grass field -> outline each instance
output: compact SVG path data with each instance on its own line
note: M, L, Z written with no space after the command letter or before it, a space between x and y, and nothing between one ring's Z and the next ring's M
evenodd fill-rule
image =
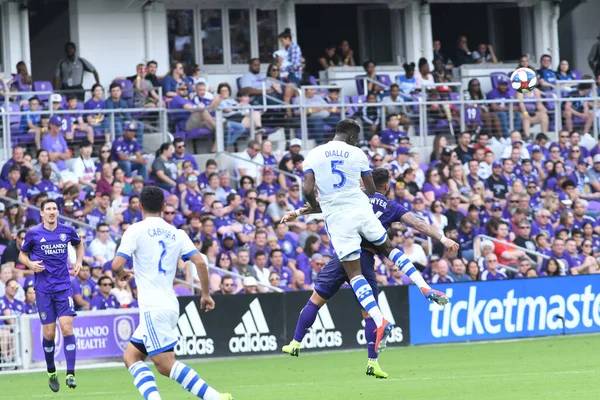
M359 351L315 354L302 354L298 359L285 356L210 360L190 363L208 383L218 390L231 392L237 400L301 399L306 400L400 399L477 400L509 399L513 400L552 399L571 400L600 399L600 384L598 378L600 371L600 335L545 338L532 340L387 349L381 356L380 362L391 378L384 381L365 376L366 351ZM77 374L78 389L69 391L64 385L64 371L60 371L61 391L56 395L47 388L46 373L0 375L0 400L7 400L48 398L82 399L138 400L142 398L133 386L131 377L124 368L108 369L81 369ZM195 399L168 378L157 377L158 385L163 399Z

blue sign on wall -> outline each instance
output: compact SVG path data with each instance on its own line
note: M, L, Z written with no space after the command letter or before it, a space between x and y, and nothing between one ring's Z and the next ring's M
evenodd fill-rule
M600 275L587 275L583 276L507 280L503 281L434 285L437 290L442 290L448 295L450 303L444 308L425 300L418 288L411 284L409 291L410 329L411 344L423 344L541 336L562 334L564 329L566 333L583 333L600 332Z

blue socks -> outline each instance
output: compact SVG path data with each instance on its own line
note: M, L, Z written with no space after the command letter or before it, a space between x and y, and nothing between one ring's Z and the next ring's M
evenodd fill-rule
M54 341L47 340L45 337L42 341L42 346L44 351L45 359L47 365L47 369L48 373L56 372L55 364L54 359L55 349L55 345Z
M64 336L64 350L67 367L67 375L74 375L76 359L76 340L74 335Z
M298 319L296 328L294 336L295 341L301 342L308 331L315 321L319 310L319 307L316 305L309 299L306 305L301 312Z
M173 364L170 374L170 378L176 381L186 390L198 397L207 400L219 400L219 393L208 385L205 381L201 379L193 369L178 361Z
M129 373L133 376L135 385L145 400L161 400L160 394L159 394L154 375L147 365L143 361L139 361L129 366Z
M365 338L367 342L368 350L368 359L378 359L378 354L375 348L376 336L376 325L372 318L365 318Z
M357 275L349 282L357 298L361 305L368 313L375 323L377 328L381 327L383 323L383 316L373 295L373 290L363 275Z

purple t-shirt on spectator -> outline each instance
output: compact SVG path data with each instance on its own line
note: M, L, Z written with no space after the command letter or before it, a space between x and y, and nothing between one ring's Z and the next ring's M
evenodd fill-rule
M98 293L97 295L93 297L90 303L90 310L97 310L116 309L120 308L120 304L115 296L111 294L109 294L108 298L104 297L102 294Z
M292 271L288 267L282 266L280 270L275 267L271 265L270 270L278 273L280 277L280 280L279 287L286 287L291 284L292 280Z
M490 91L487 95L487 99L489 100L502 99L510 99L514 98L514 92L510 90L505 91L507 92L501 93L497 88ZM505 107L507 105L504 103L499 103L500 108L501 107Z
M101 212L98 208L94 208L86 217L86 219L87 223L95 228L100 223L105 221L106 219L106 213Z
M507 278L507 277L504 273L500 271L496 271L495 275L488 270L486 268L481 274L481 281L502 280L508 279Z
M382 131L380 137L381 142L384 144L394 146L398 146L398 141L400 137L405 136L406 136L406 133L399 131L394 131L390 129L385 129L387 130ZM392 151L388 150L388 154L392 154Z
M106 104L104 100L95 101L93 98L85 102L84 107L85 110L97 110L106 109ZM95 115L98 116L103 114L99 113ZM91 114L86 114L89 115Z
M277 191L281 188L278 184L274 183L270 185L265 184L267 183L261 183L257 188L257 190L259 194L259 196L266 195L267 197L270 196L275 195Z
M65 140L63 136L59 134L55 137L51 134L46 134L42 140L41 144L41 148L49 152L59 153L63 153L69 149ZM59 160L55 162L60 171L67 169L66 164L64 160Z
M434 193L434 198L437 200L441 201L444 194L449 193L449 190L446 184L444 183L438 188L437 188L432 184L430 182L426 182L423 184L422 191L423 193L432 192Z
M288 234L287 233L283 239L278 239L278 243L280 246L283 253L288 257L294 259L296 258L296 249L298 246L297 241L292 238L292 236Z
M73 295L81 295L84 300L89 302L93 295L97 285L94 281L89 278L83 283L78 278L74 278L71 282L71 286L73 291ZM83 309L80 306L79 309Z
M531 236L534 237L541 233L542 233L546 234L548 239L553 238L554 236L555 231L551 223L547 223L545 226L541 226L537 221L533 221L531 225Z
M170 103L170 109L184 109L184 105L194 105L193 102L179 96L174 96ZM177 122L180 127L184 127L186 122L190 115L190 111L186 110L182 112L173 113L169 114L172 119Z
M22 182L21 181L17 181L15 185L13 185L8 181L0 181L0 188L6 189L7 191L13 189L17 190L19 201L23 201L23 198L27 196L27 192L29 188L29 187Z
M131 156L135 155L135 153L141 151L138 143L136 139L128 140L124 137L126 136L122 136L113 142L111 151L111 155L113 159L119 161L120 159L118 155L123 154L128 158Z

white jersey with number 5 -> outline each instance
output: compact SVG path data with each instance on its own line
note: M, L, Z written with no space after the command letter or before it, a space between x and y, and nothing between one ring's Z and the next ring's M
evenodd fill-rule
M173 290L173 281L176 273L179 257L185 261L198 251L192 241L185 232L174 227L158 217L149 217L130 226L123 235L117 254L127 259L133 259L133 268L138 291L138 303L141 311L160 310L170 309L178 312L179 308L177 298Z
M331 141L326 144L318 146L310 151L303 163L303 169L305 173L314 172L318 194L318 199L325 216L349 209L361 209L372 213L371 208L367 195L360 188L361 175L372 171L369 162L364 152L358 148L341 141Z

